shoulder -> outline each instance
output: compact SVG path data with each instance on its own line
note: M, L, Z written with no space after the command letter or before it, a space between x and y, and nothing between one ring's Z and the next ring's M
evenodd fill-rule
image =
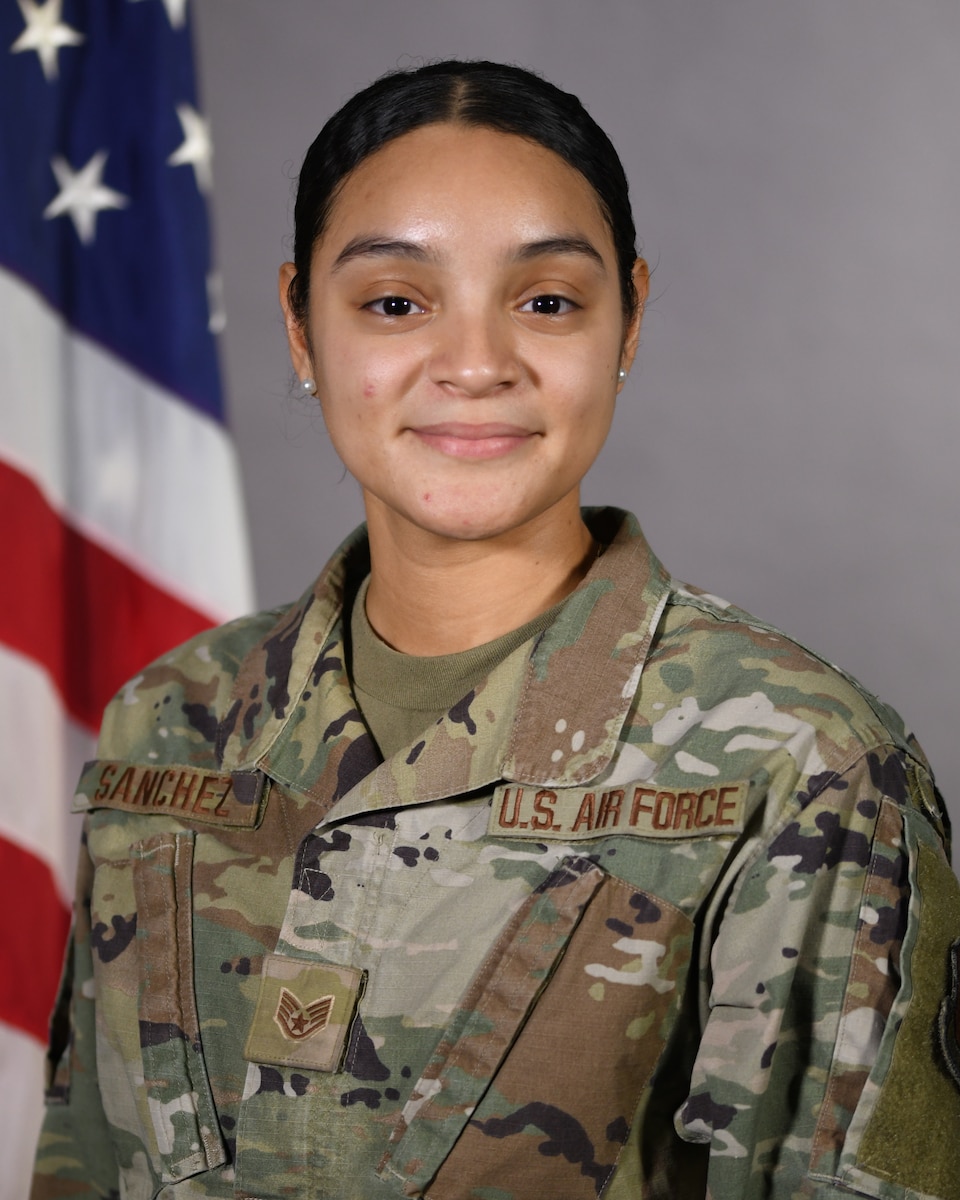
M809 726L811 735L816 735L825 764L839 770L860 754L882 745L900 751L929 770L923 751L898 712L863 686L856 678L773 625L711 593L674 580L651 658L663 662L667 679L672 673L668 665L679 653L708 704L726 706L711 716L712 724L741 721L765 727L770 734L787 731L783 715L790 714Z
M259 736L267 723L272 737L286 716L291 695L300 694L312 673L328 665L317 658L340 617L348 590L354 590L370 566L365 530L362 526L348 536L318 576L294 603L257 612L205 631L156 659L121 687L104 713L98 750L99 760L234 771L247 770L266 744Z
M246 658L262 642L289 610L284 606L248 615L205 631L159 657L121 687L104 712L98 751L100 758L154 762L201 763L215 759L218 737L229 715L237 677Z
M760 837L769 836L795 820L816 821L822 804L838 815L870 794L893 798L901 809L928 826L935 840L949 847L949 821L921 747L897 712L844 672L775 627L710 594L672 580L624 734L632 758L665 787L679 794L741 780L762 814Z

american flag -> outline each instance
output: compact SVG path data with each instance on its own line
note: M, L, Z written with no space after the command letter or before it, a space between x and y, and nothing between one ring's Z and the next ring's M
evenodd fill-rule
M0 403L0 504L3 554L0 569L0 1159L0 1199L21 1200L36 1135L43 1047L67 928L78 830L67 813L77 767L90 751L102 708L118 687L148 661L200 629L252 607L235 456L225 426L214 339L223 322L211 260L205 200L212 180L209 129L198 108L186 0L0 0Z

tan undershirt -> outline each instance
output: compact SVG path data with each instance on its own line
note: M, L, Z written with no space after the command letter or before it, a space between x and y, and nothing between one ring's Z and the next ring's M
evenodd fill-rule
M353 605L351 623L353 688L362 714L385 759L409 744L430 725L442 717L496 666L517 648L543 631L553 622L563 605L562 601L523 626L487 643L458 653L435 656L413 656L396 651L379 638L368 620L365 609L369 575L361 585ZM521 659L517 669L522 670L525 665Z

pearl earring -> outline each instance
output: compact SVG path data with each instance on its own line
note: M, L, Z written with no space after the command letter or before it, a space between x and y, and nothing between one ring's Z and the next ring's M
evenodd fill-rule
M626 380L627 374L626 370L624 368L620 368L618 372L618 379L621 384Z
M300 385L305 395L314 395L316 392L316 384L314 380L308 377L301 380Z

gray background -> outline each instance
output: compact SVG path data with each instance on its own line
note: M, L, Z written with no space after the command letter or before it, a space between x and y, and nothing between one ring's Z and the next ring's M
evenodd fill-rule
M960 737L956 728L960 559L960 487L957 483L960 224L960 6L953 0L520 0L197 0L193 7L203 92L216 146L214 215L229 321L222 345L227 388L244 474L260 602L270 604L296 597L362 513L356 488L333 456L313 407L294 395L276 301L276 267L287 256L294 181L305 148L328 115L353 92L387 69L438 56L493 57L532 66L580 96L620 149L631 183L638 230L655 274L639 359L622 399L612 438L584 487L587 502L614 502L637 512L657 553L674 573L738 602L841 664L900 709L922 738L960 825Z

